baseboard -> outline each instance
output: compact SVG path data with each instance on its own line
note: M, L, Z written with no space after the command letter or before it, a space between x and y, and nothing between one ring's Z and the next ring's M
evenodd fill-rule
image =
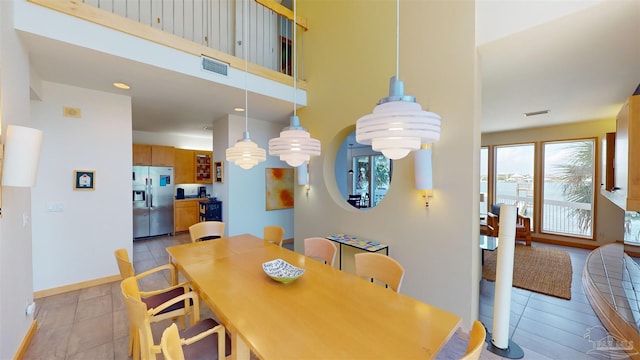
M21 343L13 359L16 360L21 360L24 356L36 332L37 328L37 320L34 319L26 334Z
M593 250L599 247L600 245L571 242L559 240L544 238L539 238L532 235L532 242L542 243L565 246L569 247L580 248L589 250Z
M116 281L121 280L121 275L113 275L107 277L96 279L78 283L63 286L44 290L34 292L33 296L35 300L36 299L48 296L61 294L72 291L86 288L98 285L100 285Z

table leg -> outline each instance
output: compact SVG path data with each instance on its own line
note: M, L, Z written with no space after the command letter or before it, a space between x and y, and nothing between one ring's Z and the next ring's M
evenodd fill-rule
M249 360L251 351L247 345L244 341L241 336L238 335L237 331L230 331L231 335L231 340L232 348L231 359L240 360Z

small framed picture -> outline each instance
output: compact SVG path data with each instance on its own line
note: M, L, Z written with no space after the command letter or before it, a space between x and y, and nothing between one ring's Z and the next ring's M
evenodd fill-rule
M223 181L224 171L223 166L223 162L214 162L214 176L215 174L214 181L217 182L222 183Z
M95 190L95 171L91 170L74 170L74 190Z

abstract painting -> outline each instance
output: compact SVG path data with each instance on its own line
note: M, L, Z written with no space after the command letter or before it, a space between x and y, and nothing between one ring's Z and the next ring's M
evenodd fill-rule
M280 209L293 208L294 204L293 181L293 168L266 168L266 210L276 210Z

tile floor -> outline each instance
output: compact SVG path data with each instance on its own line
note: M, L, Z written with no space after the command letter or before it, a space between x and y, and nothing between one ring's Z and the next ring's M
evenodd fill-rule
M24 359L85 359L100 360L127 359L128 323L126 312L120 295L119 282L115 282L36 300L38 328ZM602 336L604 329L588 302L582 289L581 273L589 250L559 247L569 251L573 267L572 300L568 301L514 288L512 294L511 315L510 319L511 339L525 351L524 359L561 359L565 360L594 359L619 359L629 358L623 354L598 351L588 333L599 329ZM187 233L174 236L134 241L133 258L136 271L140 272L168 262L168 258L165 247L190 241ZM480 288L480 319L491 332L492 323L494 283L482 280ZM456 359L465 351L467 338L463 334L454 335L437 359ZM142 286L152 286L168 283L168 277L158 276ZM483 348L481 359L500 359L500 357ZM154 324L154 333L159 334L167 324ZM204 306L202 317L213 316Z

